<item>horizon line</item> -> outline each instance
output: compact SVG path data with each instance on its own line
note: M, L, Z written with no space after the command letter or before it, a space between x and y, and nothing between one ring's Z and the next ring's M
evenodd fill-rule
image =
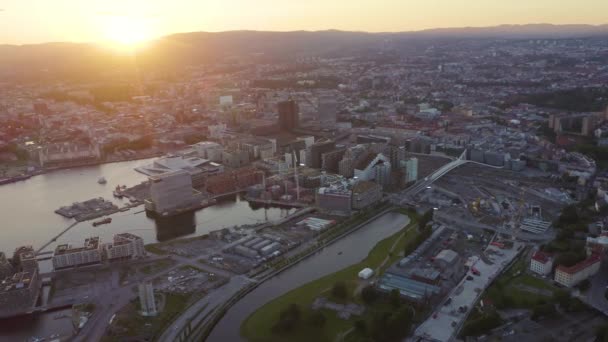
M443 27L438 27L415 30L391 31L376 31L354 30L347 30L330 28L326 29L306 30L299 29L289 30L264 30L240 29L217 31L207 31L203 30L197 31L189 31L168 33L146 41L149 43L167 38L171 36L200 33L210 33L215 34L245 32L274 33L294 33L298 32L317 33L335 31L333 32L356 33L375 35L388 34L421 33L433 31L448 30L484 29L508 27L541 26L552 26L556 27L579 26L595 28L608 27L608 22L601 24L573 23L559 24L543 22L538 23L514 24L501 24L486 26L465 26ZM48 41L18 44L19 43L0 43L0 46L4 46L21 47L39 45L69 44L97 45L102 41L65 41Z

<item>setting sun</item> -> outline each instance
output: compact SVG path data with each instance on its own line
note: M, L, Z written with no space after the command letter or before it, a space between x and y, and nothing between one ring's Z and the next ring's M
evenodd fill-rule
M102 30L105 40L110 44L118 48L133 48L153 38L152 27L150 22L144 18L134 17L109 15L111 16L104 16L101 22Z

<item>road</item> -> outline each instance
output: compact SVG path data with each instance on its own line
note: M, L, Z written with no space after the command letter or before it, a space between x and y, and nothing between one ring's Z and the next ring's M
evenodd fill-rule
M185 265L193 266L210 273L214 273L220 276L228 277L233 275L225 271L210 267L197 262L198 256L192 259L178 256L172 256L169 258L177 262L173 265L156 273L132 280L122 287L119 282L119 270L112 270L111 281L93 285L93 290L88 292L88 302L93 302L96 306L94 313L82 330L74 337L73 341L99 341L105 333L111 319L113 315L137 296L137 292L132 288L141 282L146 282L162 276ZM215 291L222 291L223 287L220 287L207 297L215 297ZM163 259L158 257L151 257L154 259Z
M591 286L586 295L584 299L588 304L592 306L606 315L608 315L608 301L605 296L608 284L608 265L602 265L600 270L591 280Z
M509 235L514 235L513 231L502 227L486 225L467 218L462 218L447 214L440 210L434 212L434 219L442 223L467 229L476 230L476 231L489 230L499 233ZM553 239L554 235L552 232L546 232L543 234L539 234L527 233L523 231L515 232L515 237L522 240L537 241L547 241Z
M229 282L220 288L214 290L213 295L206 296L191 306L174 321L170 328L166 329L159 339L159 341L164 342L164 341L171 342L178 340L178 334L183 331L185 327L189 324L192 318L192 326L196 326L207 318L207 314L214 310L219 305L226 301L252 281L253 280L242 276L233 276Z

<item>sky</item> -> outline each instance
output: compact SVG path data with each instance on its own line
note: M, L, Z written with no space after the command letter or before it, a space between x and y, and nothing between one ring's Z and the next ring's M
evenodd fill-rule
M87 42L119 41L127 43L155 38L172 33L197 31L258 30L283 31L332 29L377 32L421 30L431 28L475 26L491 26L505 24L549 23L558 24L608 24L608 0L361 0L91 0L0 0L0 43L23 44L64 41Z

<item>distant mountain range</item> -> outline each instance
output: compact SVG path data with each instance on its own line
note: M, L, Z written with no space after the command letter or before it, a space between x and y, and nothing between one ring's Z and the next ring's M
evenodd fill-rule
M137 58L138 68L197 64L214 60L219 60L230 55L242 55L254 53L262 53L270 59L287 58L302 54L317 55L339 54L346 55L352 52L378 48L387 39L402 45L437 39L468 39L495 38L514 39L567 38L608 36L608 25L568 25L530 24L528 25L504 25L488 27L442 28L418 31L375 33L340 31L335 30L278 32L256 31L198 32L173 34L160 38L138 53ZM93 44L73 43L47 43L30 45L0 45L0 76L6 79L26 79L37 80L59 76L85 79L93 78L101 71L119 70L123 68L131 68L134 62L132 57L118 56L114 53Z

